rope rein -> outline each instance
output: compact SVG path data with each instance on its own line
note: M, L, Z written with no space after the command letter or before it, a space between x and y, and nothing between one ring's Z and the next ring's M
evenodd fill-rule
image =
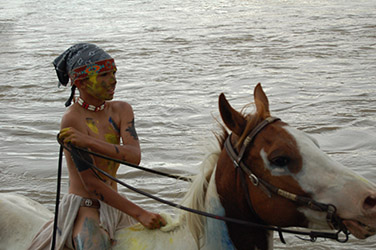
M51 244L51 250L53 250L55 249L56 241L56 233L58 228L57 226L58 218L59 204L61 189L61 179L62 167L63 147L64 146L60 145L59 154L58 168L57 179L57 187L56 196L55 211L53 228L53 232Z
M117 163L131 167L137 169L147 172L171 178L188 182L192 182L191 178L178 175L165 173L160 171L144 167L134 164L124 161L109 157L105 155L95 152L93 152L87 149L83 148L79 148L75 146L73 146L77 149L80 149L80 151L99 157L104 159L113 161ZM64 144L58 140L59 144L62 145ZM63 148L67 149L66 147Z

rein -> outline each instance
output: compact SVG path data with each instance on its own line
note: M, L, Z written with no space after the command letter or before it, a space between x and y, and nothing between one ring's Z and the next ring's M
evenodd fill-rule
M144 167L134 164L124 161L109 157L105 155L90 151L84 148L78 148L80 147L72 146L77 149L78 149L83 152L88 153L95 156L118 163L124 165L141 170L147 172L171 178L188 182L192 182L193 181L191 178L178 175L165 173L163 172L148 168ZM58 139L59 144L62 145L64 144ZM67 146L63 148L67 149Z
M253 143L258 133L270 124L281 119L274 117L268 117L260 123L249 133L240 149L239 154L236 151L231 142L231 135L229 135L225 142L224 146L230 158L233 162L235 168L240 170L243 189L245 190L247 203L253 215L256 217L258 221L262 221L253 208L248 189L245 182L245 174L247 175L253 185L259 187L270 199L272 194L278 195L295 203L299 206L305 206L315 211L327 213L326 219L329 226L333 229L337 229L338 231L335 235L339 236L342 231L345 235L345 239L335 238L338 242L347 242L349 233L346 227L342 222L342 220L336 213L336 209L335 205L318 202L310 198L294 194L282 189L278 188L271 184L256 176L247 165L243 162L244 154L249 145ZM283 236L279 230L279 235L281 242L285 243ZM316 240L313 236L311 238L312 243Z
M58 171L57 176L57 189L56 194L55 211L53 229L53 233L51 243L51 250L54 250L56 246L56 235L58 228L57 224L58 222L59 203L60 199L61 187L61 183L62 163L63 151L63 147L61 144L59 151Z
M93 164L82 157L79 151L87 153L110 160L133 167L135 168L169 177L186 181L191 181L191 179L189 178L168 174L142 167L99 154L70 144L68 148L63 142L59 140L59 135L57 139L62 148L68 151L73 156L81 159L85 164L89 165L92 171L97 171L121 185L135 192L157 201L175 208L206 217L231 223L234 223L250 227L264 229L264 230L275 231L279 233L281 241L285 243L281 233L288 233L297 235L308 236L310 237L310 241L314 242L319 238L326 238L335 240L342 243L347 242L349 233L347 231L341 230L335 233L331 233L318 231L301 231L291 230L279 227L260 224L229 217L216 215L211 213L194 209L171 202L148 193L127 184L97 167ZM63 157L60 153L59 158L60 165ZM345 238L342 240L341 232L345 233ZM58 207L58 197L56 197L56 203ZM54 245L50 248L54 250ZM55 217L58 216L56 212Z

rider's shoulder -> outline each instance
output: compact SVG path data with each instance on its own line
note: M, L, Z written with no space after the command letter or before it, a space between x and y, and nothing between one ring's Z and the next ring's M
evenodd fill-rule
M81 114L80 110L76 105L72 105L67 109L62 117L61 121L61 125L62 127L66 127L71 126L78 123L81 119Z
M107 103L111 108L112 109L117 112L133 112L132 106L127 102L123 101L112 101Z

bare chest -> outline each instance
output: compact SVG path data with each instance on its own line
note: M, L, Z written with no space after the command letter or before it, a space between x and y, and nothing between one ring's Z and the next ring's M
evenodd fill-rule
M83 119L83 123L85 127L87 132L89 135L112 144L119 144L120 140L120 134L118 122L113 118L110 116L104 116L100 117L87 117Z

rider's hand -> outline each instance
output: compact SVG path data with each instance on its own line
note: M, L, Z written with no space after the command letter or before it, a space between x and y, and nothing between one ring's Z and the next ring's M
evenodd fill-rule
M144 226L149 229L158 229L166 225L166 221L158 214L146 211L143 213L137 218L140 223Z
M59 140L63 141L65 145L66 144L70 143L72 144L79 147L86 147L86 140L88 137L88 135L84 134L76 129L71 127L62 128L59 134Z

